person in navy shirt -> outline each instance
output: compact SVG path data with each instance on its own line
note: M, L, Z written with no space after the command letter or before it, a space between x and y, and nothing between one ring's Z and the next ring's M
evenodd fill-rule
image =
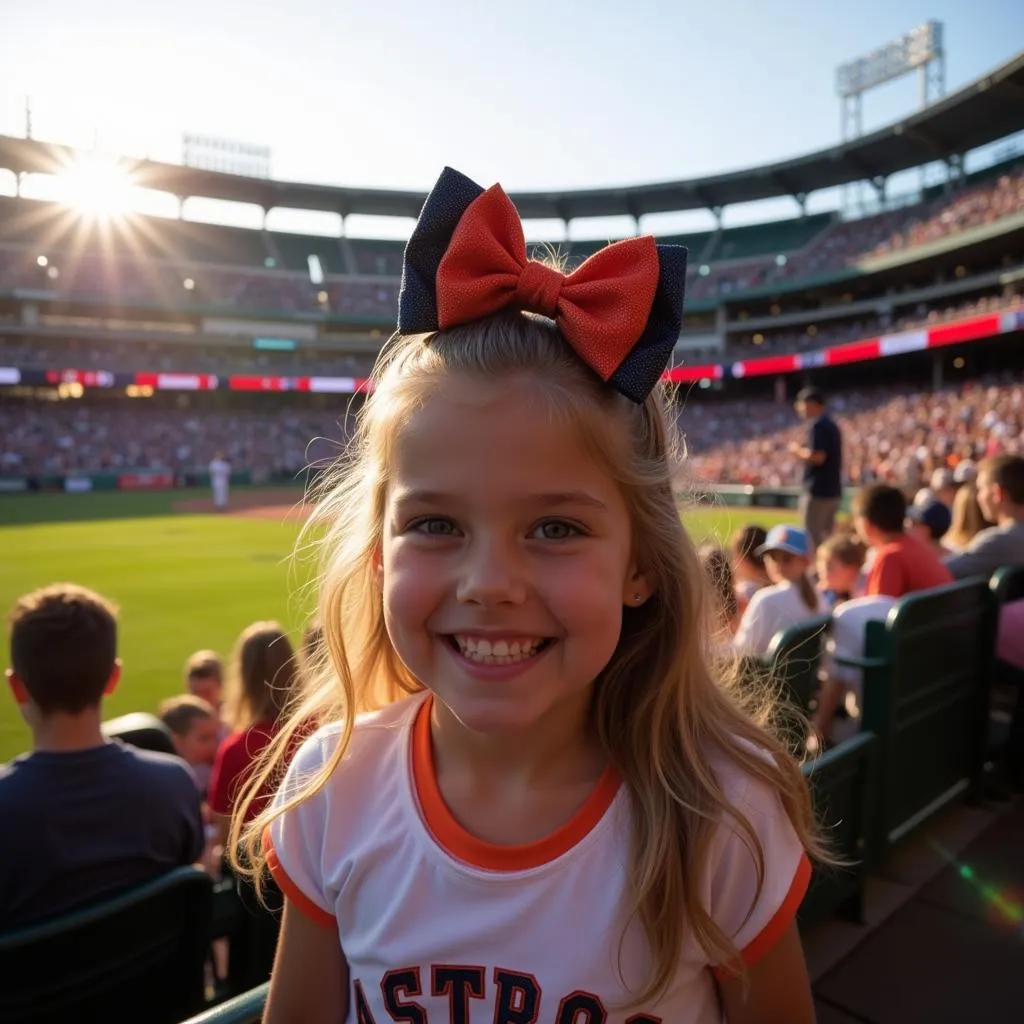
M0 932L52 918L108 898L180 866L199 861L204 843L199 793L186 763L172 755L137 749L104 737L101 726L101 701L118 683L121 665L116 656L116 613L114 607L97 593L69 584L57 584L25 595L16 602L11 617L9 687L33 736L33 750L0 767L0 819L7 824L0 853Z
M832 534L842 495L842 437L839 427L826 413L824 396L818 388L806 387L797 394L795 405L798 414L809 426L806 442L802 445L794 441L788 449L804 463L803 488L800 505L803 524L815 548Z

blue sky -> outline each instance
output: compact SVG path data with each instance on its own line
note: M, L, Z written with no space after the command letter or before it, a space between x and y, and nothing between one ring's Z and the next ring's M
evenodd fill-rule
M37 0L4 6L0 48L0 133L23 133L25 95L32 95L35 136L85 146L98 138L102 146L161 159L179 160L181 132L203 132L271 146L274 177L331 183L426 189L446 162L487 183L498 179L509 189L581 187L685 177L769 161L831 144L839 139L839 103L834 90L834 68L932 17L945 23L948 89L952 90L1024 47L1024 1L1011 0L861 0L856 6L815 0L715 0L711 3L628 0L521 0L513 4L468 0L287 0L177 0L173 3L107 0L101 8L75 0ZM918 101L917 78L907 77L865 97L866 128L912 112Z

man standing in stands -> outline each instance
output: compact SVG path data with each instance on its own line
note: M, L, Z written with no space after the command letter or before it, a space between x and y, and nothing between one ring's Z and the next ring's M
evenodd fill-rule
M964 551L947 559L946 565L955 577L990 576L1002 566L1024 566L1024 456L999 455L982 461L977 474L977 500L983 514L987 520L995 525L978 533Z
M800 418L810 425L805 445L792 442L788 450L804 463L803 493L801 497L801 513L804 527L816 547L831 535L842 494L842 437L839 427L826 413L824 395L816 387L806 387L797 394L795 407Z
M231 466L222 453L216 453L208 468L213 494L214 507L218 511L225 511L228 505L229 487L231 472Z
M0 820L6 825L0 851L0 931L58 916L154 878L177 867L197 863L203 851L204 837L198 789L185 763L174 756L136 749L105 738L101 730L101 700L114 690L121 674L116 652L116 610L97 593L69 584L56 584L21 597L11 613L9 686L33 737L33 750L0 767Z

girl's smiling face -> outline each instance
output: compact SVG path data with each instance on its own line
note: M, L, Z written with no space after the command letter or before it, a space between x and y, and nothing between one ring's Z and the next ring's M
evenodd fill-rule
M594 679L609 662L621 635L623 604L635 605L649 594L632 561L631 526L624 496L567 418L556 414L526 377L496 382L458 375L443 382L401 428L393 453L379 569L388 635L404 663L473 732L530 729L545 719L585 713Z

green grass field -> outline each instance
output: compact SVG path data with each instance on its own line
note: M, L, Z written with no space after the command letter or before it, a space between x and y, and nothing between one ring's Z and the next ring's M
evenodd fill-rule
M310 585L310 560L291 557L298 524L230 516L176 514L172 507L183 499L207 496L207 492L13 495L0 497L0 606L6 612L21 593L52 582L70 581L96 589L120 606L120 652L125 667L119 690L104 704L107 718L133 710L154 710L160 700L181 690L181 664L192 651L209 646L226 656L240 630L256 619L279 619L296 641L315 601ZM792 512L756 509L702 508L687 514L687 524L696 540L712 535L724 538L740 524L753 520L767 527L793 518ZM0 702L0 763L28 747L29 734L7 692Z

